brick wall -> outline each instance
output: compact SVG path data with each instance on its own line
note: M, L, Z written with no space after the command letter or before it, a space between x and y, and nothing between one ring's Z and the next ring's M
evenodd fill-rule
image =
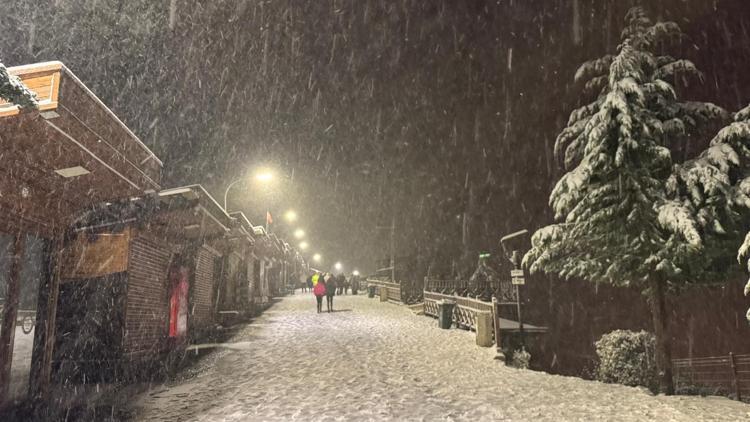
M132 357L145 356L159 352L164 346L167 333L168 313L168 287L167 276L170 257L170 251L165 244L157 240L138 236L131 242L128 278L124 348L126 353Z
M217 255L209 249L205 247L200 247L196 254L194 282L192 289L191 305L193 310L191 316L192 329L196 329L196 334L210 326L213 322L213 311L212 307L214 287L214 261Z

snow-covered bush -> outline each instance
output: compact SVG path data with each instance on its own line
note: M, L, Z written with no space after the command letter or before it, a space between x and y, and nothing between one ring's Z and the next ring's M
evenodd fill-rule
M595 344L599 361L596 373L598 380L608 383L617 383L632 386L644 386L655 392L658 386L657 371L655 357L655 347L656 341L654 335L645 331L636 332L627 330L616 330L602 336Z
M529 352L525 348L521 347L523 348L514 351L510 363L511 366L520 369L528 369L529 367L531 356Z

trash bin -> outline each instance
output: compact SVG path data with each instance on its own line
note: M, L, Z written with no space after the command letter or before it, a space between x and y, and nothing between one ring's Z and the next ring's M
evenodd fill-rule
M374 298L376 293L376 286L372 285L368 285L367 289L368 291L368 298Z
M452 325L453 310L456 303L453 301L442 300L438 302L439 327L443 329L450 329Z

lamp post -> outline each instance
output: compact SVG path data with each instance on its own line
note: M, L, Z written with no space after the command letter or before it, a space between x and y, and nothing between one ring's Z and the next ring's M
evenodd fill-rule
M227 208L227 204L228 194L231 188L238 183L243 181L246 179L240 178L230 183L227 187L225 191L224 198L224 209L228 212Z
M273 178L273 174L271 171L263 169L256 173L254 177L257 181L264 183L270 182ZM239 183L248 180L244 177L233 181L227 187L224 194L224 209L228 211L227 209L228 203L228 194L232 187Z

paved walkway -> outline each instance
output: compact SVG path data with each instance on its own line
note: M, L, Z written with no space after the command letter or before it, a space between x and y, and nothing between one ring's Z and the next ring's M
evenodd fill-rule
M413 314L406 308L359 296L336 296L337 313L317 315L313 297L298 293L277 304L254 322L243 328L229 343L203 358L196 366L189 369L181 381L157 388L134 399L134 415L137 420L172 421L337 420L472 420L589 421L593 420L726 421L750 420L750 406L723 398L677 397L653 396L639 389L510 368L492 359L494 351L475 347L472 333L456 330L439 330L435 320Z

